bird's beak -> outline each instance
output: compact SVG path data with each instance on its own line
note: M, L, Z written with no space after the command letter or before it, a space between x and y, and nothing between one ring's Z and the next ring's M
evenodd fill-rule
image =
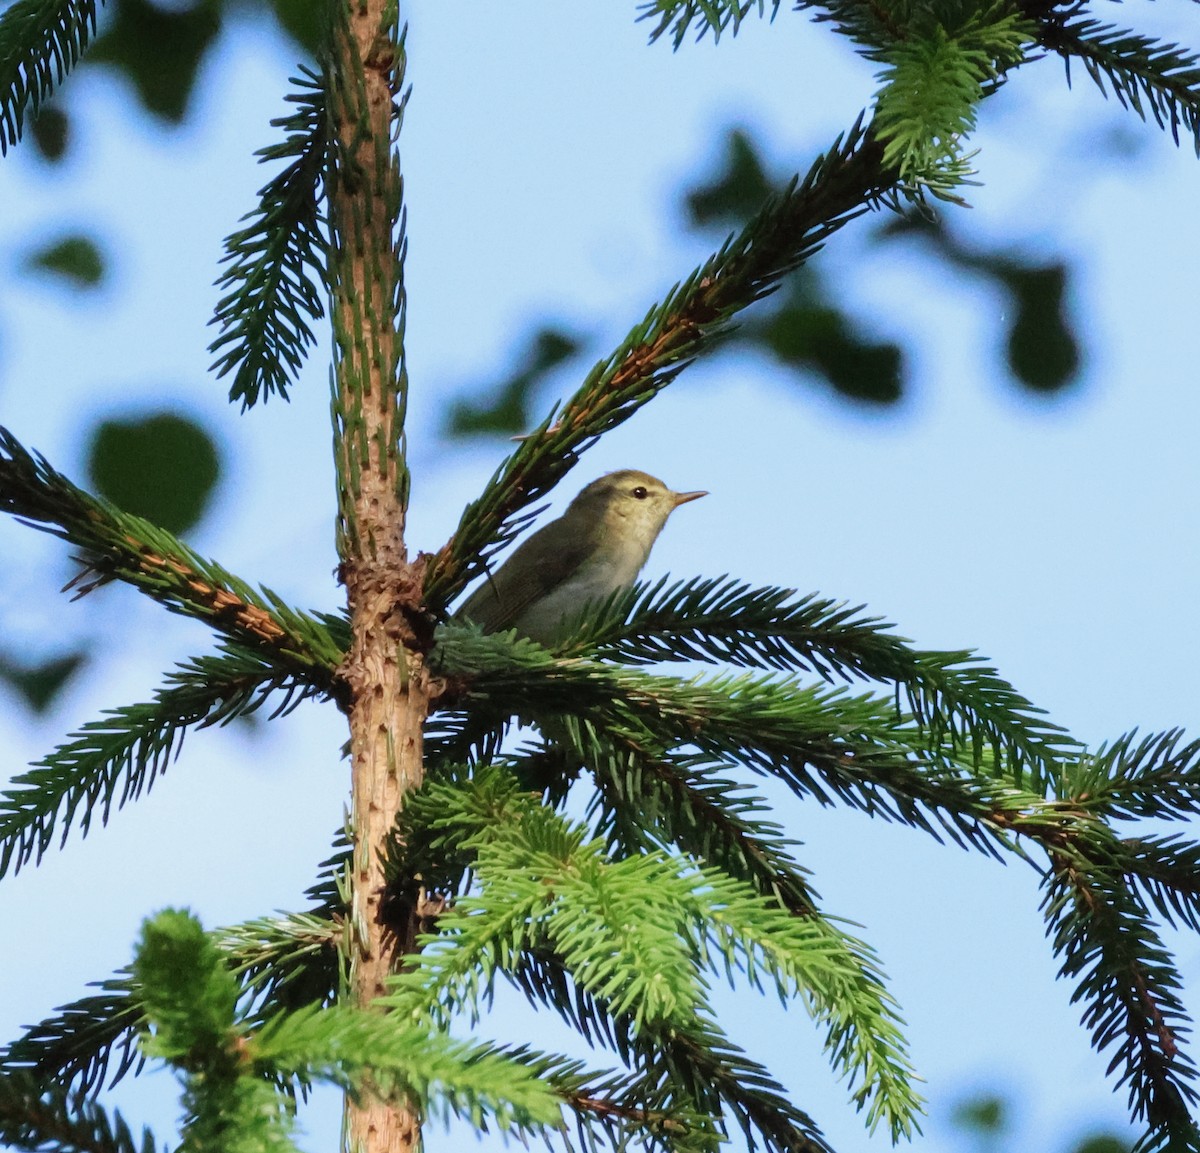
M673 493L674 508L708 495L708 491L692 491L681 493Z

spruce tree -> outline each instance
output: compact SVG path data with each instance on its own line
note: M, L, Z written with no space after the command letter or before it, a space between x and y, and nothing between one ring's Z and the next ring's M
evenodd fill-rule
M399 1153L418 1144L423 1119L454 1113L475 1124L590 1149L633 1143L679 1151L710 1149L731 1135L778 1153L827 1149L818 1125L758 1062L728 1041L708 995L714 975L772 988L812 1016L865 1124L899 1139L918 1133L921 1104L898 1013L873 950L820 905L793 845L752 782L769 777L810 803L845 806L997 858L1020 857L1039 869L1049 942L1149 1149L1200 1149L1180 976L1161 927L1200 928L1200 843L1145 827L1200 808L1200 745L1175 730L1086 749L971 652L919 651L866 610L718 573L637 586L584 608L553 651L510 632L491 635L451 619L452 605L529 523L534 509L598 439L650 401L850 221L872 209L922 213L962 201L977 106L1015 69L1051 52L1200 151L1200 67L1193 53L1096 20L1081 3L961 0L801 3L881 66L874 106L641 320L512 451L437 553L410 557L406 545L404 193L397 153L407 89L403 12L381 0L329 1L318 69L299 72L259 204L228 241L213 368L243 409L287 393L326 316L334 334L332 411L343 610L305 611L198 554L169 532L82 490L8 430L0 430L0 509L61 538L82 561L75 594L118 580L213 629L217 648L170 671L151 701L113 708L15 779L0 805L0 872L11 875L149 790L190 729L317 697L346 714L353 806L300 912L207 931L184 909L149 915L131 966L8 1044L0 1056L0 1139L18 1149L155 1149L97 1101L99 1089L152 1061L174 1065L184 1084L186 1151L290 1150L296 1096L320 1080L346 1091L346 1145L359 1153ZM17 0L0 15L0 147L13 146L97 32L95 0ZM501 978L611 1055L611 1068L497 1039L452 1039L451 1020L478 1022ZM775 15L779 3L661 0L642 6L652 38L734 34L745 18ZM585 815L568 815L567 792L589 797ZM711 668L679 676L678 661Z

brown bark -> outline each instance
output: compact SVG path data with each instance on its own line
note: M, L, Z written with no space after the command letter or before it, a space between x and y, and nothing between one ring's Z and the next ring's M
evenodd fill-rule
M346 671L351 694L352 820L355 844L352 890L353 955L350 972L351 997L362 1008L386 991L386 979L412 948L416 930L416 910L405 910L401 924L389 923L384 906L384 851L407 792L419 786L422 778L422 725L428 710L429 688L420 655L406 651L404 622L397 610L395 580L378 580L379 570L373 566L347 579L354 622L354 641ZM417 1147L420 1127L415 1113L406 1107L368 1096L347 1105L347 1139L352 1153L404 1153Z
M336 346L334 413L339 485L339 547L351 621L351 648L341 671L350 730L354 845L348 997L364 1009L386 991L386 981L414 946L417 910L388 911L384 899L386 847L407 793L422 783L422 727L429 709L430 689L422 655L421 598L422 560L409 564L403 540L407 478L403 453L404 380L402 338L404 296L399 218L402 188L394 145L403 60L386 0L331 0L339 5L332 44L330 106L337 139L337 157L328 192L334 246L330 264ZM351 1153L407 1153L419 1144L419 1116L406 1105L365 1094L347 1104L346 1139Z

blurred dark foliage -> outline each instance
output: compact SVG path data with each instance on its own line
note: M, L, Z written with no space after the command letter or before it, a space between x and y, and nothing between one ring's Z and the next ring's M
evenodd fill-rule
M143 109L169 122L180 123L188 112L198 73L227 21L236 14L257 10L272 17L296 44L300 55L310 56L318 41L320 6L306 0L198 0L191 4L163 6L144 0L110 0L106 7L109 13L101 26L101 33L84 58L87 65L109 65L125 76L133 85Z
M126 511L137 514L179 535L197 524L209 502L220 473L218 451L212 438L197 422L170 412L102 422L92 431L88 451L88 472L95 491Z
M1069 325L1065 304L1070 269L1061 259L1043 263L999 250L972 249L956 239L941 216L916 212L888 218L874 230L877 243L917 237L943 266L990 281L1009 297L1006 364L1015 383L1034 393L1051 393L1072 384L1080 367L1080 347ZM848 399L885 405L903 398L903 352L896 344L871 342L862 326L840 307L836 293L824 282L819 258L801 267L784 291L766 299L755 316L733 335L734 344L762 347L782 361L823 377L835 392ZM724 160L717 176L685 195L693 229L739 228L783 182L770 179L757 147L745 131L734 128L727 137Z
M1008 307L1002 311L1006 321L1006 362L1014 381L1035 393L1054 393L1075 381L1081 365L1080 347L1067 315L1066 300L1070 271L1064 260L1041 262L1020 259L1002 252L974 250L955 238L943 222L914 215L889 222L878 230L881 241L912 236L927 245L941 260L957 270L989 281L1008 297Z
M92 238L73 232L39 248L26 256L23 263L27 272L48 274L61 280L78 289L92 288L99 285L105 274L105 261L98 245Z
M831 395L862 407L881 409L905 398L905 352L898 343L873 337L870 323L848 311L819 258L804 265L779 290L752 308L723 347L768 354L802 387L824 386ZM1063 260L1038 261L1005 251L972 248L957 240L941 218L914 213L875 226L876 244L909 243L923 248L944 269L984 280L1007 296L1003 314L1006 370L1016 385L1035 397L1054 394L1077 381L1082 355L1066 307L1070 270ZM559 323L544 323L500 379L478 383L467 398L455 401L445 428L449 436L511 435L529 428L537 391L552 364L543 364L540 340L546 333L585 352L585 338ZM784 182L770 175L759 146L745 130L729 131L718 171L683 191L683 204L689 228L717 239L741 227Z
M1015 1118L1016 1110L1012 1101L998 1094L986 1092L963 1100L954 1108L949 1119L951 1126L965 1136L972 1147L992 1153L1018 1153L1020 1136L1015 1131ZM1130 1153L1131 1142L1113 1132L1097 1130L1074 1140L1062 1149L1062 1153ZM1037 1147L1040 1153L1054 1153L1040 1142Z
M481 434L513 435L524 432L532 425L531 404L537 387L553 369L583 349L583 338L556 326L546 326L536 330L517 357L518 367L512 375L490 387L481 399L461 399L452 401L445 420L445 432L452 437L464 437Z
M894 342L875 342L858 329L848 314L834 305L816 269L807 264L791 276L782 290L771 299L772 307L756 309L732 337L734 342L768 352L783 366L823 378L841 397L876 404L892 403L902 398L903 350Z
M30 710L39 714L47 711L59 693L78 669L86 662L87 654L85 650L79 649L63 655L46 658L30 663L0 651L0 682L12 689Z
M41 107L37 116L30 121L30 128L33 144L43 158L51 162L59 161L66 153L70 138L68 117L64 110L52 104L46 104Z
M776 190L776 182L770 178L760 158L758 147L742 128L728 131L725 143L725 157L722 171L706 183L700 184L684 193L684 204L693 227L700 228L717 225L735 227L749 219Z
M956 1128L979 1137L989 1139L1002 1135L1011 1125L1011 1108L1005 1099L997 1095L984 1094L958 1102L951 1115L951 1122Z
M308 0L198 0L190 4L159 5L148 0L108 0L101 16L100 33L84 55L83 67L106 67L128 80L143 110L170 125L181 124L189 112L198 77L207 57L232 16L260 15L278 26L296 46L298 60L311 61L322 31L322 8ZM61 161L68 153L72 138L70 130L70 87L64 97L51 100L30 123L32 143L42 157L51 162Z
M221 5L219 0L203 0L189 7L178 9L161 8L142 0L116 0L98 38L88 50L85 59L88 65L106 64L115 67L133 84L139 100L146 110L172 122L180 122L186 113L201 62L221 29Z
M268 0L266 6L280 26L290 37L308 58L314 58L324 32L324 17L321 5L308 0ZM233 7L228 0L224 0L227 7Z

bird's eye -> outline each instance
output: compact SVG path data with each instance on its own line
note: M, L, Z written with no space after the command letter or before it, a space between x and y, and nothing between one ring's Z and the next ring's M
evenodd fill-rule
M647 488L643 486L638 486L631 490L633 497L639 500L643 500L647 498L649 494Z

